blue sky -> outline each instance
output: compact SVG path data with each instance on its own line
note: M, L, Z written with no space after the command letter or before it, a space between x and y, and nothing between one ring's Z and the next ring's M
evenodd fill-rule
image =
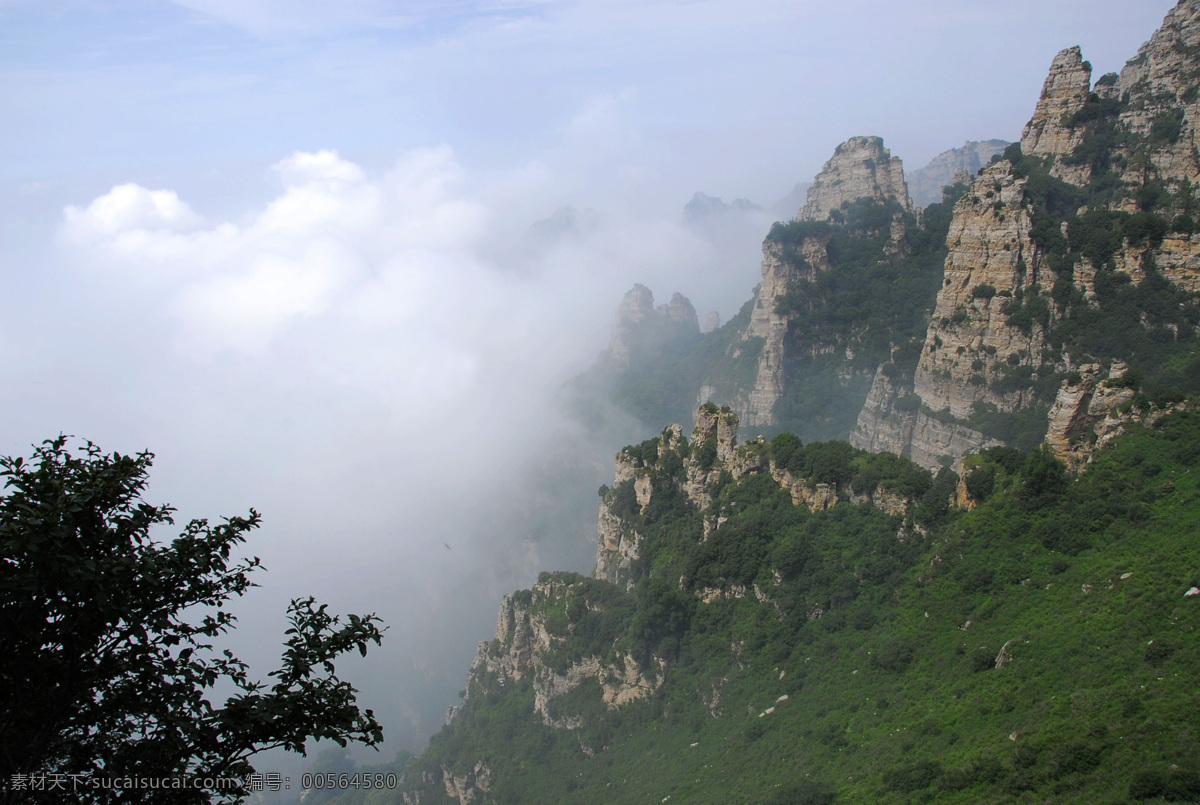
M558 387L604 348L616 304L633 282L644 282L664 301L677 289L728 319L758 281L759 245L774 215L768 210L707 231L684 226L680 209L695 191L770 205L816 173L838 143L856 134L880 135L910 170L968 139L1018 138L1057 51L1078 44L1100 73L1121 68L1172 7L1166 0L953 0L804 2L799 0L513 0L397 3L380 0L0 0L0 439L4 454L65 431L123 452L149 448L158 454L153 492L189 516L263 510L267 523L253 548L273 571L243 618L246 655L259 662L264 634L279 635L287 597L313 593L340 609L377 610L394 628L360 686L403 746L424 739L462 681L476 640L487 638L500 595L563 563L585 571L595 535L586 530L541 542L497 525L526 503L524 481L548 448L577 444L606 464L620 444L599 444L554 413ZM548 241L528 237L529 226L568 205L577 212L578 229Z

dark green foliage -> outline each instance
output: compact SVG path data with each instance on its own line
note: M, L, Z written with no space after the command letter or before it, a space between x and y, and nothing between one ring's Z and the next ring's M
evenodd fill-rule
M941 764L932 760L923 760L910 765L899 766L884 772L883 777L883 783L888 789L904 793L912 793L932 786L943 774Z
M1019 495L1020 502L1029 509L1042 508L1058 500L1067 486L1066 467L1052 455L1048 447L1044 447L1031 453L1023 470L1024 482Z
M1129 787L1129 796L1134 799L1150 799L1161 798L1169 802L1193 802L1200 801L1200 774L1196 770L1162 769L1138 771Z
M785 432L777 435L769 442L769 454L777 466L790 471L798 475L803 472L805 464L805 455L802 441L792 433Z
M995 488L996 476L996 469L994 465L989 464L976 468L967 474L964 481L968 493L975 501L982 501L987 499Z
M916 507L914 513L914 517L917 522L927 525L934 525L944 520L949 514L950 506L956 490L958 481L958 475L948 467L943 467L938 473Z
M673 660L678 650L678 640L686 631L697 604L697 599L658 577L650 577L638 586L635 596L636 603L630 629L636 657L643 663L649 663L651 656L669 639L673 650L657 652Z
M699 445L694 451L693 456L701 469L708 470L712 469L717 457L717 445L716 440L711 439Z
M914 655L913 648L902 638L893 638L882 644L872 656L872 664L878 668L896 673L904 672L913 661Z
M992 298L996 295L996 290L995 286L988 284L978 284L972 290L972 297L976 299L981 299L988 300Z
M172 507L150 505L142 499L153 455L105 455L90 441L74 452L61 436L35 449L32 459L0 458L5 485L0 509L0 621L4 626L4 650L0 654L0 772L4 802L61 802L64 794L50 785L18 794L8 785L15 775L103 778L243 778L254 770L248 759L258 751L279 747L301 753L310 738L377 745L383 734L371 711L360 712L353 687L335 676L333 660L352 650L364 654L382 639L377 617L350 615L344 625L311 598L292 600L281 665L268 686L250 679L247 667L227 650L217 653L210 642L234 628L229 602L253 587L248 575L260 565L256 557L232 563L231 556L260 521L256 512L216 524L194 519L167 545L150 536L172 523ZM154 802L194 803L243 800L248 791L199 788L157 790ZM70 790L71 802L123 801L108 788ZM222 705L209 700L218 694L226 697Z
M851 461L855 451L848 443L840 441L810 443L805 448L805 461L803 475L816 483L835 485L849 481L852 473Z
M640 509L637 502L633 479L627 479L609 491L610 509L615 515L624 519L632 519Z
M808 781L797 782L784 784L772 797L769 801L769 805L832 805L836 799L836 795L828 786Z
M1158 115L1153 120L1149 139L1152 146L1162 146L1176 143L1181 135L1184 119L1184 109L1175 109Z

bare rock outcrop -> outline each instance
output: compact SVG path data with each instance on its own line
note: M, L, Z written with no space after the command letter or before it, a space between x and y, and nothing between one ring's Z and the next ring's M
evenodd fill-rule
M1021 140L1022 153L1035 156L1060 158L1073 152L1083 139L1086 129L1070 125L1071 118L1087 104L1091 94L1091 65L1083 60L1080 47L1062 50L1054 59L1033 116L1024 129ZM1070 169L1058 158L1052 171L1059 177L1077 184L1085 184L1091 173L1083 165Z
M610 661L597 657L583 657L573 662L563 671L557 671L546 662L547 654L569 637L570 625L565 633L548 623L547 610L575 597L587 597L580 583L553 577L546 574L530 590L503 597L494 640L480 642L467 679L467 698L479 691L507 687L529 676L535 695L535 710L545 725L560 729L579 729L582 725L581 718L553 713L552 701L588 681L596 680L601 687L603 701L611 710L650 695L661 686L666 663L654 657L650 668L642 667L631 655L618 653ZM592 610L601 605L584 599L584 606Z
M874 452L889 452L899 455L908 455L914 429L917 423L919 399L912 395L911 389L891 381L882 368L877 371L856 425L848 440L852 446ZM900 402L903 397L907 404Z
M1011 164L1003 160L982 171L969 193L958 202L947 240L948 250L944 278L914 380L914 391L932 411L947 409L955 418L968 418L977 402L993 403L1000 411L1013 411L1027 401L1028 390L998 391L993 382L1012 368L1036 361L1044 336L1036 325L1027 332L1009 324L1003 311L1006 301L1025 294L1034 284L1052 285L1053 278L1029 236L1033 224L1024 200L1025 180L1012 177Z
M691 449L685 463L687 479L683 491L698 508L706 508L711 502L711 488L723 470L730 468L736 452L739 418L728 406L721 408L711 404L702 406L697 413L696 425L692 433Z
M470 771L460 776L453 775L451 771L445 767L441 767L443 784L447 797L461 805L485 801L490 791L492 771L483 761L478 761Z
M1174 182L1189 181L1194 187L1200 180L1200 157L1197 153L1197 125L1200 115L1195 89L1197 82L1197 51L1200 47L1200 1L1182 0L1166 16L1162 25L1125 66L1112 92L1114 97L1121 97L1128 93L1131 101L1120 114L1120 127L1132 134L1150 138L1149 160L1159 177ZM1156 126L1162 126L1172 116L1178 120L1178 133L1168 137L1154 137ZM1140 178L1133 174L1141 167L1132 163L1123 170L1126 180Z
M899 201L904 208L911 211L912 207L900 157L892 156L880 137L858 136L841 143L808 190L806 204L797 216L797 220L827 220L831 210L838 210L845 202L852 202L860 198L891 199Z
M1010 163L1002 160L982 170L969 191L957 202L947 241L948 250L943 281L911 386L894 385L879 371L849 441L858 448L895 452L931 469L950 463L965 453L997 442L962 424L980 403L995 406L998 411L1010 412L1030 403L1031 388L1000 382L1014 372L1027 371L1039 362L1045 335L1037 325L1024 329L1010 325L1004 312L1005 303L1026 293L1037 283L1052 284L1053 278L1030 236L1033 223L1024 201L1025 180L1013 177Z

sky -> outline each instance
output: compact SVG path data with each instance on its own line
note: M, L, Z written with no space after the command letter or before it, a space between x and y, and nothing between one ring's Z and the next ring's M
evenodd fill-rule
M278 650L287 599L312 593L338 611L377 612L390 627L383 646L345 671L383 721L390 748L419 750L462 685L476 641L490 638L499 598L551 569L591 570L595 498L578 501L567 491L610 475L614 435L588 433L559 413L561 384L604 350L616 306L633 282L645 283L663 303L677 290L727 320L752 293L775 202L815 175L837 144L854 135L879 135L910 170L966 140L1018 139L1057 51L1078 44L1099 74L1120 69L1174 5L1164 0L913 0L413 0L0 0L0 453L29 455L30 445L64 432L125 453L149 448L157 455L148 497L178 506L180 519L263 512L264 525L249 546L269 570L239 609L238 651L265 674ZM697 190L727 200L746 197L765 208L706 226L685 225L681 208Z

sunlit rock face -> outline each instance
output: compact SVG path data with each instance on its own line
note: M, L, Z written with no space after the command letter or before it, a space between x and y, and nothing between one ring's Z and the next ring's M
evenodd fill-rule
M851 138L837 147L833 156L826 163L808 191L806 204L797 216L798 220L826 220L830 211L839 209L843 203L865 198L899 201L905 209L912 210L901 159L892 156L880 137L857 136Z
M1021 145L1024 154L1053 158L1068 155L1080 144L1085 133L1084 128L1070 125L1070 118L1081 110L1088 101L1091 93L1091 65L1083 60L1080 47L1073 47L1060 52L1053 61L1033 116L1023 130ZM1086 182L1088 171L1082 166L1068 170L1061 160L1056 160L1056 175L1078 184Z
M466 696L493 693L529 678L535 694L534 709L545 725L558 729L575 730L583 725L578 717L557 717L552 713L551 702L589 680L596 680L601 684L603 702L612 710L648 696L661 686L666 663L652 656L647 667L643 667L627 651L608 661L595 657L583 657L558 672L546 660L547 656L570 637L570 627L555 623L548 613L575 598L582 600L585 607L592 608L601 605L587 600L586 588L576 578L575 582L543 578L529 590L504 597L499 610L494 640L479 642L475 659L468 674ZM456 711L452 711L448 720L453 720Z
M1032 237L1037 209L1028 197L1028 181L1004 158L981 171L954 210L943 282L911 388L894 386L878 376L850 441L858 447L899 452L930 468L995 442L963 423L983 406L1004 414L1036 406L1049 406L1047 441L1058 457L1079 468L1131 414L1124 405L1133 394L1098 366L1075 366L1067 350L1049 345L1045 322L1013 324L1004 309L1014 299L1041 290L1051 328L1067 313L1048 297L1056 282L1069 280L1094 305L1097 267L1081 254L1058 266L1070 275L1061 277L1053 270L1047 248ZM1196 199L1200 173L1197 122L1200 118L1200 0L1182 0L1119 76L1109 75L1092 82L1092 70L1079 48L1064 49L1053 59L1043 90L1020 142L1022 154L1042 158L1053 177L1082 189L1099 176L1114 188L1101 209L1133 215L1150 210L1147 187L1169 197L1162 239L1123 240L1106 264L1138 284L1153 270L1180 289L1200 290L1200 234L1181 229L1170 219ZM1062 385L1056 398L1038 399L1032 386L1020 387L1002 382L1006 375L1019 372L1079 372L1080 379ZM1065 223L1061 235L1071 236Z

